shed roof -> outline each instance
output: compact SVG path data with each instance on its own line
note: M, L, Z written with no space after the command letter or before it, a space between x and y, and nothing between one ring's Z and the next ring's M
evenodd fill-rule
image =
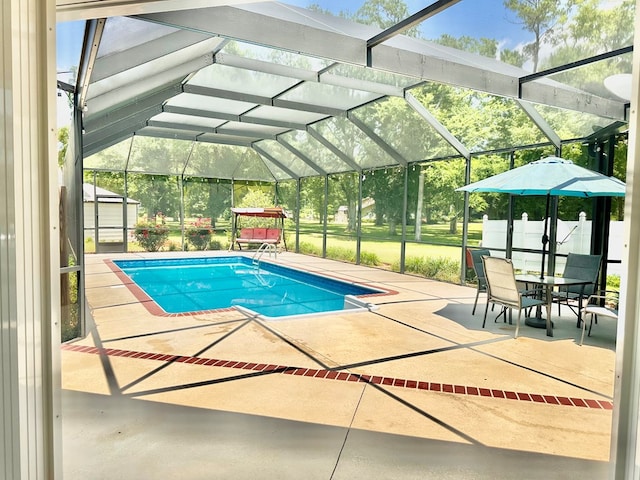
M99 203L116 203L121 204L122 195L120 195L100 187L85 183L83 186L83 202L94 202L97 196ZM127 204L140 204L140 202L131 198L127 198Z

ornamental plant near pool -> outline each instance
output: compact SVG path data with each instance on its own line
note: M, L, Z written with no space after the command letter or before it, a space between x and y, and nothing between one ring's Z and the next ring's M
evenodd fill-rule
M206 250L210 244L211 237L214 231L211 225L211 218L199 218L188 226L186 230L186 241L190 244L197 250Z
M156 218L156 222L152 222L148 220L143 220L137 223L134 228L134 234L138 244L147 251L151 252L155 252L160 250L167 240L169 235L169 229L164 221L164 217L159 214Z

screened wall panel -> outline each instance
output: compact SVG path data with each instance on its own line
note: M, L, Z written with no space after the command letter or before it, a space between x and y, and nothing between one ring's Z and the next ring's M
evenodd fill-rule
M300 181L301 198L299 209L300 253L322 256L323 248L323 239L324 225L326 217L325 200L325 177L317 177L303 178Z
M162 138L145 137L136 135L133 139L127 170L131 172L163 173L178 175L182 174L190 152L192 142L181 140L177 140Z
M346 155L354 160L357 165L362 169L373 168L387 166L396 166L397 162L370 138L353 124L345 118L334 117L317 123L311 127Z
M113 250L121 252L125 251L124 244L130 240L130 229L136 223L139 210L136 200L126 193L126 174L122 172L98 171L85 171L83 177L83 238L85 251L101 253ZM125 211L124 199L127 199Z
M445 281L455 281L456 271L458 276L461 268L460 249L463 239L463 226L460 213L464 210L464 198L455 194L454 189L464 184L465 160L460 158L444 161L425 162L411 165L407 172L407 204L405 258L404 271ZM395 270L400 269L399 260L394 265Z
M400 168L369 170L363 172L362 186L363 192L361 222L361 263L374 265L381 268L390 268L395 263L399 262L401 250L403 209L404 203L404 169Z
M199 218L210 218L212 227L217 227L218 219L224 215L231 206L232 192L231 182L227 180L223 180L210 178L192 177L183 178L185 226Z
M352 167L340 158L330 150L326 148L317 140L306 132L295 130L280 136L280 139L298 150L315 164L320 166L328 172L337 173L351 171Z
M202 142L195 142L188 161L184 170L184 174L188 176L199 176L211 178L230 179L239 178L235 176L242 173L241 165L246 169L252 169L254 172L253 178L261 176L268 180L273 178L260 157L253 151L250 148L231 145L220 145Z
M179 32L179 29L161 25L156 25L146 22L126 17L112 17L106 22L103 35L104 39L100 44L98 52L98 58L104 57L128 50L135 46L147 43L164 37L172 33Z
M398 94L400 94L402 89L408 88L420 83L416 78L389 72L373 70L357 65L343 64L335 64L325 75L329 75L364 81L368 83L375 83L383 85L396 87L399 89Z
M329 175L329 193L327 237L327 257L355 263L356 259L356 246L358 219L358 175L353 173Z
M456 150L423 118L407 104L406 100L399 98L388 98L360 108L353 111L353 115L361 120L405 159L409 162L414 162L426 159L445 157L457 154Z
M613 122L609 119L587 113L561 109L536 104L535 108L556 133L564 140L586 137L596 132L601 129L608 127Z
M275 183L248 181L233 181L233 207L253 208L258 207L273 207L276 203L276 190ZM271 226L274 222L274 218L261 218L243 217L242 220L246 222L244 226L259 226L263 224Z
M94 154L84 158L83 169L96 170L125 171L128 161L133 138L129 138L125 140L102 150Z
M268 155L270 159L274 159L284 168L293 173L298 177L315 176L323 173L320 167L311 166L275 140L265 140L258 142L253 146L260 152L264 152Z
M630 77L632 65L632 53L628 53L622 55L596 62L566 71L550 75L547 77L580 90L586 91L605 98L630 100L625 96L620 97L621 93L617 94L606 86L611 85L608 78L615 75L626 74ZM630 93L630 89L626 92Z
M404 273L422 276L442 281L454 283L459 282L461 265L462 251L461 247L457 246L441 246L435 247L432 245L410 242L405 245L405 268ZM400 271L400 264L394 263L391 268L395 271Z
M490 95L467 89L432 83L428 83L422 86L412 89L411 93L432 113L434 117L470 151L475 152L548 142L549 140L517 103L512 99Z
M158 222L162 221L162 217L169 217L173 219L180 219L180 215L181 207L180 203L181 197L179 177L170 175L156 175L131 173L127 175L128 193L129 197L140 201L139 216L145 218L152 219Z

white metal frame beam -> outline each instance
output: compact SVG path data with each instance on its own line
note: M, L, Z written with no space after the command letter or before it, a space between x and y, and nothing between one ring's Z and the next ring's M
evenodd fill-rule
M624 119L625 112L624 103L577 90L546 79L531 81L521 86L519 79L528 73L515 67L505 69L503 64L491 59L467 54L462 57L453 49L415 39L403 38L412 50L398 47L394 42L380 44L371 50L370 63L367 58L368 49L366 40L347 35L328 28L319 21L315 23L303 23L302 14L299 21L294 20L296 15L282 16L269 16L249 8L225 7L214 7L179 12L157 13L139 16L145 19L165 25L192 30L211 35L218 35L284 50L294 50L303 54L332 59L339 62L364 66L430 81L449 84L511 98L519 98L536 103L543 103L560 108L582 111L615 119ZM494 69L499 63L502 71Z

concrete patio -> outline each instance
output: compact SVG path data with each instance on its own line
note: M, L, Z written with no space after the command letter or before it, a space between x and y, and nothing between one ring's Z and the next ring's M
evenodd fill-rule
M169 317L154 316L103 260L117 256L87 255L86 260L86 294L94 318L86 338L63 345L64 479L283 479L566 478L599 479L608 477L615 353L615 325L601 321L580 347L575 315L569 309L555 319L554 337L547 337L544 330L521 325L519 339L513 339L514 326L489 319L483 330L484 295L475 315L471 315L476 288L431 281L427 279L286 252L278 255L277 263L386 289L392 293L366 299L379 307L376 311L268 321L252 318L235 309L212 313ZM176 253L117 255L121 258L197 255Z

